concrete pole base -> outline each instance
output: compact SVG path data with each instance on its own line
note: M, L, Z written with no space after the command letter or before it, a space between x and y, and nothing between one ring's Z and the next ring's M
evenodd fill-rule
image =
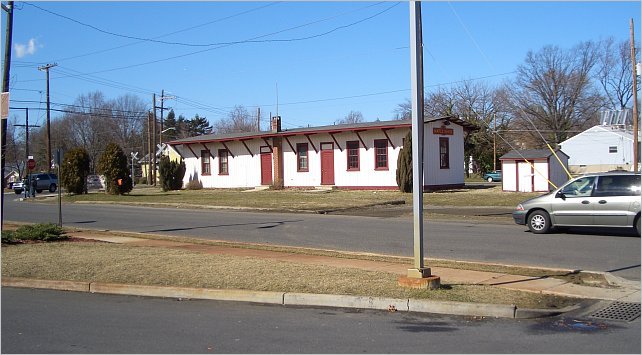
M440 288L440 277L431 274L431 268L415 268L413 269L408 269L407 276L400 276L398 280L398 285L404 287L422 289L427 289L434 290Z
M433 275L427 277L421 278L417 278L402 276L398 277L398 285L402 287L421 289L435 290L440 288L440 277Z

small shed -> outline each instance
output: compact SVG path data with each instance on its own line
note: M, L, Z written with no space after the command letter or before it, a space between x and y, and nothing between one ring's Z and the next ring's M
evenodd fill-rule
M569 156L560 150L554 151L558 158L549 150L545 149L537 150L514 150L500 157L502 168L502 187L503 191L525 192L547 192L560 186L569 179L565 169L568 165Z

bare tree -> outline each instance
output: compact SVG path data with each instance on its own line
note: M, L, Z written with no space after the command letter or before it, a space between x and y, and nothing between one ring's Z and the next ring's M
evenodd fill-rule
M137 96L130 94L125 94L109 102L107 105L111 110L111 120L106 120L111 124L115 138L115 142L127 153L134 151L140 146L140 139L138 138L145 126L145 120L147 117L147 106L145 102Z
M351 112L342 119L338 121L337 120L337 124L352 124L364 122L363 114L359 111L349 111Z
M221 119L214 124L214 131L218 134L248 132L252 132L257 131L257 125L255 119L243 105L236 105L228 114L226 118Z
M600 43L599 58L597 65L597 74L599 81L612 109L621 109L625 108L631 99L633 94L633 87L630 51L630 41L626 40L616 44L614 38L610 38Z
M556 145L569 137L569 131L576 129L585 129L591 124L596 123L599 111L603 106L604 100L592 84L590 74L597 61L597 54L595 45L591 42L584 42L569 50L563 50L556 46L547 46L537 52L530 51L526 56L525 63L519 66L517 72L517 78L511 89L513 93L512 98L513 112L518 126L525 130L529 129L535 145L540 147L544 145L537 133L533 128L533 124L541 132L549 143Z

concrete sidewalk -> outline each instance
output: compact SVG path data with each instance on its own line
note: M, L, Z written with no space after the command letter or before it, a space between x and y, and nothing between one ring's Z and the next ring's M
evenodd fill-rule
M502 305L406 299L393 299L376 297L247 291L239 290L220 290L174 287L165 287L79 282L40 280L13 278L2 278L2 286L41 288L88 292L163 297L205 299L291 305L320 306L408 311L444 314L512 318L531 318L558 314L577 309L579 306L562 309L541 310L519 309L513 305ZM640 303L640 282L629 281L606 273L595 273L607 280L609 285L605 287L584 286L549 277L544 278L498 273L438 267L431 267L433 274L441 278L442 283L453 284L472 284L493 286L508 289L608 302ZM77 231L66 233L71 237L138 246L180 249L210 254L218 254L288 261L303 264L312 264L339 267L344 267L406 275L409 264L344 258L253 249L121 236L103 235L89 231ZM553 272L573 273L573 270L549 269Z
M440 277L443 283L454 284L472 284L494 286L508 289L586 299L590 299L640 303L640 282L630 281L607 273L595 272L590 272L604 277L609 282L609 287L587 286L575 284L559 279L524 276L500 273L437 267L431 267L432 273ZM243 248L197 244L192 243L119 236L101 236L85 231L68 233L70 236L136 246L157 247L182 249L210 254L218 254L281 260L305 264L312 264L339 267L346 267L374 271L379 271L406 275L409 264L332 257ZM575 270L555 269L549 269L553 272L560 272L573 273Z

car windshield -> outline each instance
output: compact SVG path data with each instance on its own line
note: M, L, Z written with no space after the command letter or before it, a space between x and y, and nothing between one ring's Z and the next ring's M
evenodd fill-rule
M571 182L563 187L561 191L566 197L581 197L590 196L593 188L595 177L583 177L578 179Z

